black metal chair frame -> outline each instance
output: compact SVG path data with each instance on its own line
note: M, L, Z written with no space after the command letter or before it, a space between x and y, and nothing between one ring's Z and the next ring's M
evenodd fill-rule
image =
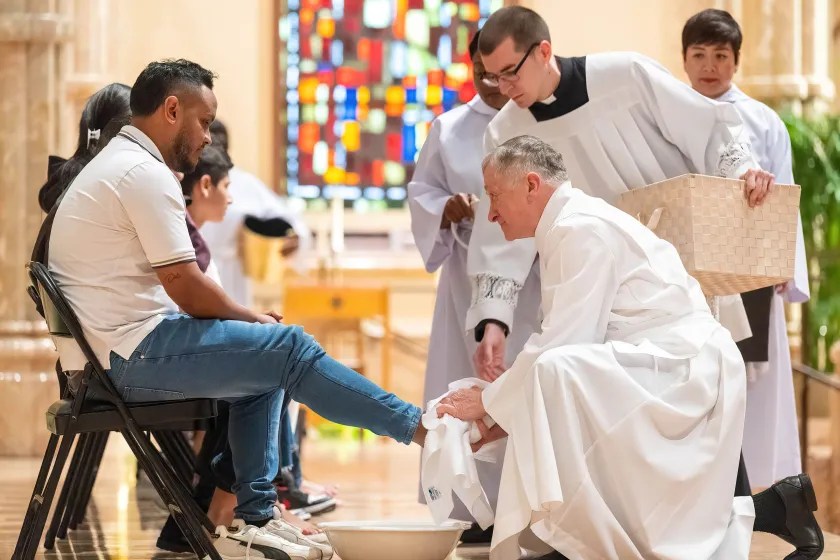
M35 556L61 475L74 442L78 439L76 451L56 506L56 513L48 537L50 548L56 535L66 535L67 528L77 526L84 514L108 435L112 431L119 431L199 558L221 559L212 542L213 526L192 498L186 472L191 466L183 445L164 434L180 423L216 417L216 402L208 399L127 404L122 399L86 339L76 316L45 266L33 261L27 266L32 284L27 290L45 319L51 336L71 337L76 341L88 362L82 375L81 383L73 396L67 388L61 400L53 404L47 414L47 423L51 434L13 555L13 560L31 560ZM145 431L153 432L169 462L165 460ZM99 403L84 399L90 387L94 387Z

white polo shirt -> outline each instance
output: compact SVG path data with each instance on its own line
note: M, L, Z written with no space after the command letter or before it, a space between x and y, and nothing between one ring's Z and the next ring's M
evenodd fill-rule
M79 319L90 344L104 367L109 368L111 351L127 359L143 339L168 315L178 313L178 306L168 297L153 268L196 260L186 225L185 203L180 184L172 172L164 163L160 152L151 139L138 129L128 125L81 171L70 186L56 214L49 246L49 268ZM78 368L78 364L64 363L68 360L79 361L59 346L64 369Z

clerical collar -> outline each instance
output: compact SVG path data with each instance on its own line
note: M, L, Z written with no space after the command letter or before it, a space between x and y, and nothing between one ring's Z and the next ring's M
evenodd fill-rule
M589 101L586 80L586 56L582 57L555 57L561 73L561 79L553 94L543 101L534 103L529 110L538 122L544 121L560 117L581 107Z

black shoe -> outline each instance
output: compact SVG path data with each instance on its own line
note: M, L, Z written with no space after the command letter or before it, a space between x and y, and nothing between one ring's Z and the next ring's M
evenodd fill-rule
M471 527L463 532L461 536L461 542L464 544L490 544L492 539L494 526L493 525L489 526L486 530L481 528L477 523L472 523Z
M785 530L776 535L797 548L794 552L784 558L786 560L814 560L820 557L824 548L824 539L823 534L813 514L818 508L815 492L810 478L806 473L786 478L778 482L771 487L785 505Z
M193 552L189 544L171 514L161 531L156 543L157 548L170 552L177 553Z
M310 495L300 490L295 483L293 478L290 473L282 472L279 478L280 480L276 486L276 490L279 502L288 510L294 513L301 511L314 515L318 515L332 511L337 508L337 501L333 498L327 495Z

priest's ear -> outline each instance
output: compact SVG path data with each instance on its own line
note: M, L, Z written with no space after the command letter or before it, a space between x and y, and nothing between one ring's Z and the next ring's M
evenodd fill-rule
M527 195L529 202L536 195L537 195L544 186L544 181L538 173L532 171L527 174L526 177L528 191Z

